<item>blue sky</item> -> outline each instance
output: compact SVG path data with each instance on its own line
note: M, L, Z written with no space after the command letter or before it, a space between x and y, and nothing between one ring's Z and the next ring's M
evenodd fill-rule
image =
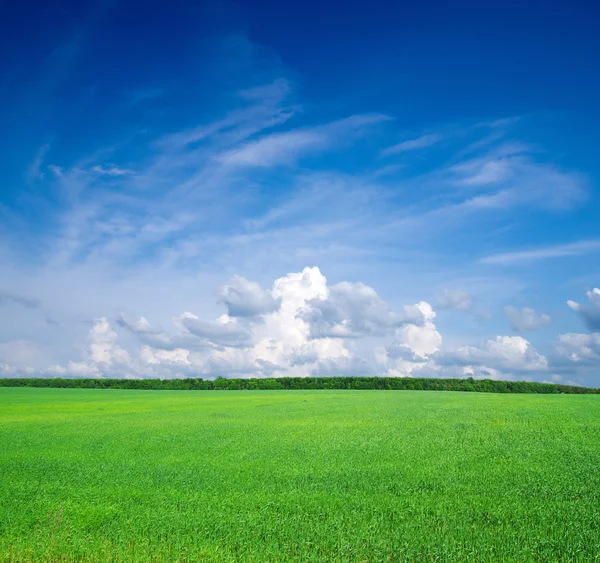
M526 379L600 386L600 231L598 136L600 80L597 70L597 9L592 2L406 3L376 1L367 3L203 2L139 3L113 0L97 2L9 2L0 40L5 57L0 64L1 185L0 200L0 374L5 376L186 377L361 374Z

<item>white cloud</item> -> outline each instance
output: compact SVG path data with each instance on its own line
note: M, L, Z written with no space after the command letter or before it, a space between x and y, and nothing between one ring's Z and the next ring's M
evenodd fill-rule
M596 331L600 332L600 290L598 287L586 292L589 303L587 307L571 300L567 301L567 304L580 315L587 327L592 331Z
M44 179L44 173L41 171L43 163L47 154L50 149L50 144L46 144L41 147L38 150L33 161L31 163L28 169L27 174L27 183L30 185L39 180Z
M451 167L450 171L455 175L454 181L456 185L477 188L502 183L514 178L517 173L526 170L531 164L526 155L531 149L526 145L514 142L505 142L493 147L486 155L468 159ZM489 137L479 141L485 143L490 141ZM497 135L491 138L497 140Z
M506 373L541 372L548 370L548 360L534 348L530 342L519 336L498 336L494 339L486 341L482 347L465 346L445 351L443 355L443 364L454 363L458 365L479 367L484 366L491 369L502 371Z
M538 161L533 158L532 149L528 146L518 142L507 142L494 147L486 155L464 161L450 168L453 184L459 187L490 191L500 189L494 195L498 196L502 193L502 199L505 205L534 205L541 208L562 211L572 208L586 198L587 183L583 177L574 173L568 174L548 163Z
M136 354L119 345L117 334L105 317L96 318L89 332L87 350L81 359L41 368L36 373L52 376L81 377L182 377L249 376L368 375L375 374L408 377L485 377L504 379L549 373L549 361L521 336L499 336L479 346L442 347L442 337L435 324L436 315L430 304L423 301L395 313L372 288L360 283L343 282L330 286L318 268L314 267L278 278L269 290L242 278L235 278L221 290L220 300L230 311L209 322L191 313L184 313L174 318L174 331L168 332L156 328L143 316L130 321L121 315L117 324L134 335L139 344ZM586 366L598 361L600 349L598 335L569 335L560 335L555 347L555 357L576 364ZM39 361L27 346L28 356L18 360L0 347L0 361L6 374L29 373ZM522 327L531 328L545 322L545 317L527 309L512 311ZM457 295L443 294L449 301L460 306L466 299L449 299ZM594 290L589 296L592 303L597 294ZM376 338L369 354L364 353ZM389 335L391 343L383 344Z
M252 345L252 337L249 331L240 325L235 317L230 317L227 315L223 315L214 322L201 320L197 316L190 313L184 313L180 318L181 324L192 334L219 346L244 347Z
M60 178L62 177L64 173L64 169L61 167L53 164L49 164L47 168L56 178Z
M41 372L41 375L68 377L131 377L131 359L129 353L117 344L117 335L106 318L102 317L94 320L88 334L88 348L83 361L69 361L66 366L58 365L51 366Z
M291 165L301 156L311 151L329 148L334 141L346 141L349 136L353 136L365 127L373 125L389 119L386 115L371 114L353 116L324 125L311 128L294 130L281 133L273 133L239 147L226 151L220 158L221 162L227 165L253 167L268 167L278 165Z
M35 377L37 374L35 370L29 366L19 367L15 365L0 363L0 376L9 378L16 377L14 378L23 377Z
M70 361L66 366L57 365L49 367L46 373L49 377L70 377L93 378L98 378L102 377L107 373L96 365L85 361L77 362ZM117 377L122 377L124 374L117 374Z
M547 314L537 313L534 309L526 307L519 309L513 306L505 306L504 311L510 322L513 329L520 332L536 330L548 325L551 321L551 317Z
M414 306L421 312L423 319L423 324L408 324L396 330L393 344L380 350L380 360L387 368L387 374L391 376L409 377L424 369L436 369L432 357L439 352L442 342L442 338L434 323L436 315L429 303L421 302Z
M123 168L116 166L108 166L96 165L91 168L91 171L96 174L103 176L107 176L118 177L133 174L133 171Z
M513 168L511 159L485 159L482 161L472 161L459 165L453 166L453 171L462 177L457 181L457 184L467 186L485 186L498 183L510 179L513 174Z
M387 156L391 154L395 154L429 147L440 142L443 138L441 134L435 133L433 134L428 134L417 138L404 141L390 147L389 147L381 152L381 156Z
M344 282L328 287L327 281L318 268L314 267L276 279L270 291L239 277L233 283L241 292L241 298L227 301L227 306L242 307L243 316L222 315L215 321L206 321L191 313L185 313L174 319L176 331L170 334L154 327L144 316L131 321L121 316L117 324L136 336L141 345L135 358L117 344L117 335L105 318L96 319L89 334L89 349L84 361L53 367L50 372L68 375L87 374L91 376L112 375L118 370L130 376L148 376L153 377L238 375L243 376L332 374L337 369L346 374L375 374L376 366L346 348L344 337L354 339L388 333L399 327L397 337L417 355L428 354L438 347L440 337L431 322L435 315L427 303L406 307L402 315L395 314L372 288L359 283ZM409 322L425 324L422 328L416 325L400 326ZM224 291L225 295L231 297L231 291ZM320 320L315 324L316 313Z
M294 131L283 133L277 133L249 143L243 147L226 153L222 158L223 162L231 165L265 167L280 164L292 164L298 156L310 149L314 150L325 146L327 138L323 132L311 130L304 131Z
M263 102L268 101L274 102L276 103L286 98L291 93L292 87L289 81L284 78L276 78L273 82L250 88L239 91L239 96L244 99Z
M442 309L453 309L461 311L467 311L471 308L472 302L470 294L468 292L461 290L453 290L445 289L440 293L436 294L435 298L437 306Z
M600 251L600 240L585 240L567 244L513 252L496 254L485 257L480 260L481 263L503 265L507 265L524 262L530 262L538 260L576 256L593 253Z
M263 290L258 283L249 281L240 276L233 276L231 282L221 287L219 294L220 302L226 305L230 317L251 317L275 311L280 306L281 300L274 299L271 292L267 290Z
M281 367L281 373L307 375L311 373L311 367L320 359L346 357L351 355L345 347L343 340L326 338L312 341L310 325L304 318L304 312L312 301L325 299L328 294L327 281L318 268L305 268L302 272L292 273L274 281L272 292L273 298L280 301L280 308L262 316L262 322L254 327L256 343L254 350L256 357Z
M430 304L422 301L396 314L370 287L360 283L343 282L330 286L318 268L314 267L276 279L269 291L242 278L236 278L226 287L237 286L242 296L226 302L227 306L241 307L245 316L222 315L214 321L206 321L189 312L174 318L175 332L169 333L156 328L143 316L129 321L122 315L117 324L137 337L140 345L136 353L131 353L119 344L117 334L105 317L95 319L88 333L88 347L81 360L34 369L40 362L40 355L34 344L16 345L10 342L0 346L0 370L6 377L34 373L50 376L81 377L245 377L329 375L382 375L408 377L465 377L509 379L540 375L553 376L548 360L521 336L499 336L478 346L442 347L442 337L435 324L436 315ZM600 359L599 333L589 334L560 334L554 348L555 365L577 364L584 367L597 364ZM516 314L521 327L532 328L546 321L544 316L527 309L509 310ZM392 342L375 348L365 355L363 347L375 337L380 340L393 333ZM597 294L595 290L588 295L593 304ZM231 291L222 291L228 297Z
M212 141L220 145L230 146L244 141L260 132L283 124L294 116L298 108L285 102L291 89L288 81L284 79L279 79L270 84L243 90L237 93L241 99L251 102L249 106L232 110L224 117L213 122L167 135L161 139L157 144L172 156L173 152L183 150L203 142Z
M415 306L422 314L424 321L422 325L412 324L408 324L397 329L395 335L396 347L401 347L410 350L412 357L418 357L424 359L439 351L442 341L441 335L437 330L434 323L436 315L431 306L426 302L420 302Z
M203 349L211 346L207 340L198 337L192 334L181 325L181 316L173 320L179 330L176 334L171 334L153 327L144 316L134 320L127 319L122 313L117 321L118 325L136 335L140 342L154 349L166 351L170 351L184 349Z
M558 357L574 363L586 365L596 365L600 364L600 333L585 334L573 333L560 334L557 341L553 346Z
M374 289L361 283L342 282L331 287L325 296L308 301L306 309L302 312L302 318L309 324L311 336L315 338L356 338L386 334L402 324L423 322L423 314L417 306L407 307L399 314L392 311L389 307L377 294Z
M107 319L103 318L95 319L89 333L89 359L92 363L112 365L127 364L129 360L129 354L116 343L117 335L110 325Z
M53 366L43 371L49 375L98 377L116 375L128 377L249 376L286 375L306 376L317 372L322 373L336 364L346 370L364 369L364 362L353 358L340 339L311 340L309 327L300 315L310 300L327 294L326 280L317 268L306 268L303 272L289 274L274 281L269 300L258 284L250 285L250 300L242 300L245 313L252 312L252 316L234 317L224 314L215 321L205 321L191 313L185 313L173 319L177 331L171 334L153 327L144 316L131 321L121 315L118 324L136 336L141 345L135 358L117 344L117 335L105 318L96 319L89 333L89 346L84 360ZM241 288L248 289L247 284L242 283ZM262 296L257 305L256 295ZM261 307L268 302L270 307ZM248 303L253 307L250 312Z
M187 366L191 366L190 357L190 351L182 348L175 348L171 350L155 349L149 346L142 346L139 352L139 358L142 363L150 365L159 364L168 364L177 366L182 365Z

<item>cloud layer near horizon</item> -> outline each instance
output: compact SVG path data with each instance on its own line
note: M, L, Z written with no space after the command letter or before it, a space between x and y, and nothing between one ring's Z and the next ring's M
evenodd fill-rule
M371 375L405 377L465 377L503 379L530 379L575 383L557 373L561 368L600 365L600 340L597 334L561 334L555 342L551 358L539 353L529 341L520 336L501 336L469 346L446 346L435 324L437 314L425 300L394 311L372 288L361 283L341 282L330 286L318 267L307 267L302 271L277 278L268 289L237 275L219 289L218 299L228 311L211 321L201 319L193 312L185 312L172 319L172 326L165 329L155 326L144 316L130 318L123 314L111 321L105 317L96 318L89 329L87 346L78 360L36 369L27 364L27 355L36 353L34 344L21 343L12 357L13 364L0 361L0 374L5 376L170 378L179 377L260 377L336 375ZM589 308L569 302L587 320L594 317L599 289L588 292ZM525 331L546 320L527 310L523 314L515 309L517 321L525 323ZM127 349L121 344L117 329L133 337ZM0 347L0 359L11 357L9 347Z

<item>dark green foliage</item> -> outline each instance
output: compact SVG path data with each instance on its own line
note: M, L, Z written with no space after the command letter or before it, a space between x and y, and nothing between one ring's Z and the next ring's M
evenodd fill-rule
M177 379L112 379L12 378L0 379L0 387L26 387L116 389L165 390L322 390L326 389L341 390L414 390L501 393L554 394L600 394L600 389L554 384L520 381L475 380L471 378L463 379L411 378L364 377L299 377L232 379L219 377L213 380L205 380L197 378Z

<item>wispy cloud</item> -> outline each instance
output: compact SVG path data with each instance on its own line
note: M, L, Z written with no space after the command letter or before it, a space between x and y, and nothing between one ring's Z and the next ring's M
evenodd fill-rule
M461 177L457 180L457 184L467 186L485 186L499 183L508 179L511 177L515 163L508 158L500 159L493 159L493 158L467 162L453 167L452 171L458 174Z
M228 165L265 167L280 164L292 164L302 153L326 146L327 136L321 131L307 130L274 134L251 143L243 147L226 152L220 160Z
M226 146L243 142L254 135L283 124L293 117L300 108L288 100L291 88L289 82L284 79L279 79L270 84L238 91L238 97L245 102L244 106L230 111L222 118L181 131L165 135L156 142L157 146L161 149L169 152L187 150L193 145L211 140L217 146L221 145Z
M49 166L48 164L48 169L56 178L60 178L63 176L64 170L63 168L57 165L51 164Z
M139 89L134 91L130 94L130 98L129 102L131 106L135 106L146 102L159 99L164 93L164 89L157 87L151 88Z
M304 129L294 130L282 133L275 133L250 142L240 147L225 152L220 158L223 163L236 166L263 167L273 166L278 164L291 165L302 155L314 150L331 148L333 143L344 141L360 132L363 128L389 120L388 116L377 114L354 115L325 125Z
M438 143L444 138L440 133L434 133L432 134L427 134L420 137L404 141L389 147L385 149L381 152L381 156L386 156L403 152L426 148Z
M600 251L600 240L585 240L571 243L540 248L504 253L494 254L483 258L479 261L484 264L507 265L525 262L530 262L540 260L582 255L594 253Z
M112 165L113 166L109 166L97 165L92 167L91 171L96 174L103 176L110 176L115 177L124 176L134 173L131 170Z
M34 182L38 180L43 179L44 175L42 171L42 167L46 156L50 148L50 144L46 144L40 147L31 163L28 168L26 177L27 179L27 183L31 185Z
M277 102L286 98L291 93L292 87L288 80L280 77L268 84L265 84L246 89L240 90L239 95L242 98L248 100L257 100L263 102L268 100Z
M13 293L0 290L0 305L4 303L11 303L19 305L23 307L35 309L41 306L41 301L37 299Z

